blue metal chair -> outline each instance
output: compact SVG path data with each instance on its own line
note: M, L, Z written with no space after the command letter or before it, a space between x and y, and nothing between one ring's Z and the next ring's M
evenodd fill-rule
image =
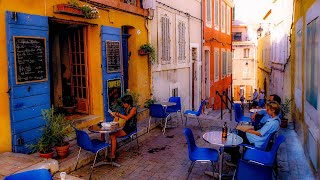
M195 162L199 161L201 162L210 161L212 165L213 169L213 173L215 169L214 164L214 162L217 162L219 158L219 155L217 150L209 148L202 148L197 146L195 142L193 133L192 132L189 128L185 128L184 130L184 134L186 138L188 146L188 153L190 161L192 161L192 162L188 170L187 180L189 176L195 163Z
M271 180L273 179L272 174L272 167L265 166L250 162L240 159L238 162L237 168L235 172L234 177L233 179L238 180L259 179L260 180Z
M234 109L235 121L239 123L240 122L250 122L250 117L247 117L243 115L243 110L242 112L241 104L237 103L233 103L235 104L233 105Z
M132 142L134 139L135 138L137 142L138 152L140 151L139 145L137 131L138 133L137 129L137 125L135 130L136 131L134 131L131 133L125 136L119 138L124 139L130 138L130 142Z
M167 107L166 112L169 113L180 113L182 122L183 120L182 115L181 102L181 98L179 97L170 97L169 100L169 102L173 102L177 104L176 105Z
M269 135L266 140L264 144L259 148L252 145L246 144L239 144L242 146L248 149L258 149L264 151L269 151L272 146L272 144L274 140L275 134L278 132L276 131L270 134Z
M77 160L76 164L75 169L76 170L79 159L80 154L82 149L95 153L95 156L93 164L91 167L91 171L89 179L90 179L93 171L94 165L95 165L98 153L102 150L107 150L107 148L112 146L110 144L103 141L101 141L97 139L90 140L89 136L85 131L74 128L76 132L77 142L77 144L80 148L78 153ZM105 155L107 155L107 151L106 151Z
M285 137L283 135L279 135L275 140L275 141L270 151L265 151L257 149L248 149L245 153L243 159L248 161L257 163L263 165L272 167L275 161L278 148L279 148L280 144L284 142L285 141Z
M167 124L167 120L170 114L166 112L161 104L151 104L149 107L149 112L150 118L149 116L148 132L149 134L150 128L151 118L158 118L165 119L165 124L162 131L163 131L163 134L165 134L166 124ZM161 122L162 125L162 120Z
M185 126L186 128L188 119L189 115L191 117L196 117L197 121L198 119L199 126L202 132L202 128L199 118L200 114L201 116L203 105L207 102L206 100L202 100L202 101L198 110L199 111L186 110L184 113L185 117L186 116Z
M52 180L52 177L48 169L35 169L37 170L32 170L23 172L10 175L5 177L4 180L33 180L37 179L46 180Z

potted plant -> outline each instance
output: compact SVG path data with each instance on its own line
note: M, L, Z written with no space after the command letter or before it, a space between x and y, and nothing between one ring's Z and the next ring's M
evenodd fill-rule
M287 126L288 118L287 120L286 116L290 111L290 107L291 99L288 99L286 98L284 103L281 103L281 110L280 108L282 116L281 123L281 125L279 125L283 128L286 128Z
M68 114L70 114L74 113L75 108L78 101L77 101L76 97L72 95L67 95L69 96L63 96L62 99L63 107Z
M149 55L150 61L152 61L152 62L156 59L155 48L149 43L141 45L139 51L138 50L139 55Z
M33 151L34 152L38 152L39 156L41 157L48 158L52 158L54 151L53 152L54 139L52 135L51 123L51 119L47 118L47 114L46 110L43 110L42 113L43 118L45 122L45 124L41 129L42 134L37 143L35 144L30 145L30 147Z
M153 104L157 101L153 99L147 99L144 104L145 109L146 108L149 108L151 104Z
M55 11L56 13L67 14L71 15L84 17L85 15L83 11L79 6L79 3L75 0L71 0L71 1L67 3L69 4L57 4L56 7L56 11Z
M57 113L56 109L53 107L52 106L50 110L45 110L45 116L47 119L51 119L51 130L54 146L56 150L58 157L62 159L65 158L68 153L69 148L70 146L69 142L65 141L68 136L72 131L71 125L70 121L67 120L63 114Z

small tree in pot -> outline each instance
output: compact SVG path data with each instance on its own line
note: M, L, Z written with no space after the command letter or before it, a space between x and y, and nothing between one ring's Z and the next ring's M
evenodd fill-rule
M282 116L281 125L279 125L283 128L286 128L287 126L287 124L288 120L286 116L290 111L290 107L291 99L288 99L286 98L284 103L281 103L281 112Z
M44 111L46 112L45 114L48 119L51 119L51 129L54 146L57 152L59 158L65 158L68 153L68 152L70 145L66 140L67 137L71 134L72 130L70 121L67 120L63 114L57 113L55 108L53 107L49 110Z

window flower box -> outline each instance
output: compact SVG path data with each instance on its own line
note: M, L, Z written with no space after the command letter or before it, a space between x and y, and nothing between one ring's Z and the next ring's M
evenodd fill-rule
M60 4L56 5L56 8L55 13L66 14L76 16L85 17L85 15L82 9L78 7L76 7L66 4Z

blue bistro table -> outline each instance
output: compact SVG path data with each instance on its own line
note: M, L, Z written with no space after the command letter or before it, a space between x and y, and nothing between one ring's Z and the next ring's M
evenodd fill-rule
M226 147L237 146L243 142L243 140L241 137L234 133L228 133L227 138L222 138L222 132L221 130L219 131L215 131L207 132L203 135L203 139L207 142L213 145L217 145L220 146L219 161L219 180L221 180L222 174L223 156L224 151L224 147ZM205 174L212 176L214 176L214 172L210 172L206 171Z

